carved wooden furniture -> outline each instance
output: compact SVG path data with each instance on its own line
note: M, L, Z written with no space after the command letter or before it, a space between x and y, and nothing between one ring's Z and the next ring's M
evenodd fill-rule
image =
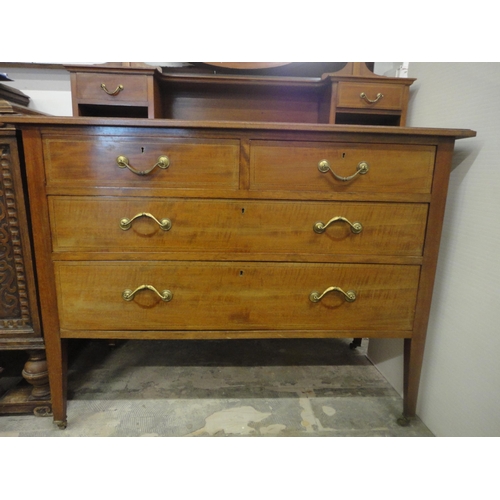
M241 75L163 73L154 67L143 65L124 66L116 64L92 65L67 65L71 76L73 116L156 118L188 120L237 120L267 122L361 124L405 126L410 86L414 80L409 78L392 78L374 75L363 63L347 63L341 70L318 77L276 77Z
M27 217L23 181L20 168L16 132L14 128L3 126L0 130L0 351L22 350L27 352L27 358L22 375L29 385L18 385L0 397L0 414L33 412L37 415L45 415L51 412L50 394L44 341L42 336L38 309L36 285L33 267L30 236ZM12 106L5 101L0 101L0 113L12 113L20 110L22 106ZM0 121L5 120L6 116L0 116Z
M44 293L40 296L52 391L54 420L61 428L66 426L66 340L71 338L184 339L375 337L405 338L405 386L402 424L414 415L454 141L476 135L469 130L215 121L19 117L11 120L22 133L38 274Z

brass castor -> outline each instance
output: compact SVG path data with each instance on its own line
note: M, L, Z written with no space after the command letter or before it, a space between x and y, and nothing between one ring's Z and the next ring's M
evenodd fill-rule
M410 425L411 419L403 415L397 419L397 424L403 427L406 427Z
M67 425L67 420L62 420L64 421L54 421L58 428L62 430L66 429Z

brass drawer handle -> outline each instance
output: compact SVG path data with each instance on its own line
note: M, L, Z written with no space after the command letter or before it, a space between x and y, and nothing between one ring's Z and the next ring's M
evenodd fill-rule
M135 295L139 292L143 290L148 290L152 291L160 297L164 302L168 302L172 300L173 296L172 292L169 290L164 290L160 293L154 286L145 284L147 285L142 285L137 288L133 291L129 289L124 290L122 294L123 299L127 301L132 301Z
M151 219L159 225L162 230L167 231L171 229L172 225L171 221L167 218L165 218L160 221L150 213L144 213L140 213L134 216L132 219L124 218L120 220L120 228L125 231L131 227L133 221L140 217L146 217Z
M337 292L341 293L344 297L346 302L354 302L357 297L355 291L351 290L344 292L341 288L337 287L329 287L322 293L316 292L312 292L309 297L312 302L316 303L320 301L325 295L331 292Z
M358 234L362 232L363 228L362 224L358 222L351 223L349 220L342 216L338 216L331 219L325 224L322 222L316 222L313 227L314 232L321 234L332 224L338 221L346 222L351 228L351 233Z
M101 87L107 94L111 96L115 96L119 94L123 89L124 91L124 87L122 84L118 85L116 89L113 92L109 91L104 83L103 84L102 82Z
M383 98L385 96L381 93L377 93L375 100L374 98L373 100L368 98L365 92L363 92L360 94L360 98L364 100L368 103L373 104L377 102Z
M116 158L117 165L121 168L127 168L131 171L137 175L143 176L148 174L155 169L154 168L158 166L159 168L166 169L170 166L170 159L166 156L160 156L158 159L156 164L148 170L141 171L136 169L129 164L129 159L125 156L121 155Z
M369 170L369 166L367 162L361 161L357 166L357 171L353 174L351 176L345 177L337 175L331 168L329 162L326 160L321 160L318 164L318 170L323 173L330 171L336 179L341 180L339 181L345 182L350 181L358 175L362 175L366 174Z

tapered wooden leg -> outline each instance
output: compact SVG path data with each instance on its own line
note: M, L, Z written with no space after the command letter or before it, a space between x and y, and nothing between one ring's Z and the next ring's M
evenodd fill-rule
M415 405L416 400L412 406L408 398L408 391L410 371L410 360L412 340L410 339L404 339L404 358L403 391L403 412L402 417L398 418L397 423L402 426L406 426L409 425L411 417L415 416L415 412L411 413L412 409L410 408Z
M60 327L59 323L57 293L54 275L54 263L52 259L52 247L50 230L51 226L48 199L39 187L46 184L44 159L40 152L44 148L41 130L31 128L22 132L24 159L24 165L28 182L28 186L31 226L33 230L33 243L39 292L40 310L48 366L53 416L55 423L63 429L66 425L66 383L67 375L66 340L60 338Z
M423 341L418 341L418 339L412 339L409 348L409 364L408 371L407 394L405 406L405 414L409 417L414 417L416 413L416 407L418 395L421 371L424 351L424 345Z
M362 338L353 338L353 341L349 344L350 349L354 349L361 346L362 340Z
M47 344L47 360L49 368L49 378L52 400L52 407L54 423L61 429L66 428L67 422L67 339L58 339Z
M416 409L419 387L422 364L423 360L424 346L423 341L418 341L418 339L405 339L404 344L404 389L403 412L402 418L397 422L401 425L408 425L410 419L416 416Z
M446 195L449 179L450 168L453 151L453 142L439 143L435 161L431 203L429 209L424 252L415 311L414 321L411 339L405 339L404 359L405 363L405 382L403 412L403 421L407 421L416 415L416 407L428 324L437 263L442 225L446 203Z

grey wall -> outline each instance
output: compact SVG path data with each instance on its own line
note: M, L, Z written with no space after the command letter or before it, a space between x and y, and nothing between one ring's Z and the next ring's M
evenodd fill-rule
M500 77L500 63L409 63L409 76L417 79L412 87L408 126L463 128L477 130L477 137L456 142L433 300L426 346L417 413L436 436L500 436L500 363L497 357L500 349L500 107L498 92ZM370 342L369 356L398 390L402 379L402 341L374 340Z

